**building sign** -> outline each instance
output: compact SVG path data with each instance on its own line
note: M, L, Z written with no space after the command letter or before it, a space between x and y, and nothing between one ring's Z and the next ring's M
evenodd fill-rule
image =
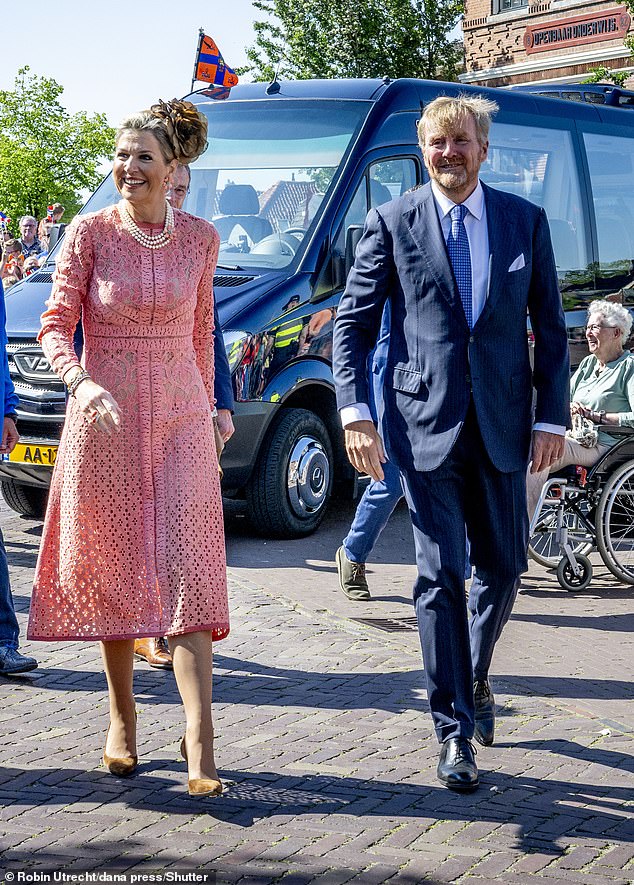
M586 43L619 39L623 39L628 31L631 19L625 7L617 7L612 9L564 19L548 21L544 24L527 27L523 38L524 48L528 54L560 48L566 48Z

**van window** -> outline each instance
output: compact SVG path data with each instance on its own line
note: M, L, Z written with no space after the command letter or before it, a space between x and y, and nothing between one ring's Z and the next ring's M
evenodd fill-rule
M370 186L370 207L372 208L404 194L408 190L416 186L417 182L417 166L414 160L410 158L396 158L371 164L368 171Z
M333 250L335 255L344 256L347 230L352 226L363 226L369 209L383 204L403 194L417 184L417 166L413 158L394 158L370 164L356 190L340 227L334 239Z
M548 217L559 279L562 288L579 283L579 271L588 272L589 258L587 251L577 168L570 133L565 130L538 128L495 122L491 128L488 158L481 168L481 180L495 187L524 197L544 208Z
M584 133L596 221L598 248L600 287L619 290L634 280L633 268L634 250L634 210L630 196L634 190L634 139L602 134Z
M191 167L190 191L183 209L214 223L221 237L219 265L282 269L292 262L315 223L322 203L342 160L348 151L371 106L368 101L299 100L272 101L211 102L197 106L209 119L209 138L207 150ZM85 206L84 211L96 211L120 198L110 177Z
M209 115L209 147L192 167L191 212L212 220L221 237L219 263L249 267L283 268L292 262L313 224L339 165L367 112L368 104L361 102L299 100L295 102L238 102L222 107L221 101L200 106Z

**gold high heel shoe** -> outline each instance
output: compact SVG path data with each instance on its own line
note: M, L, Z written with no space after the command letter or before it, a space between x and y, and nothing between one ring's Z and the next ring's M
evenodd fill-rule
M190 796L196 796L200 797L209 796L220 796L223 791L223 786L220 780L208 778L198 778L194 779L188 779L188 792ZM180 751L183 758L187 763L186 736L183 736L180 747Z
M110 773L118 777L126 777L131 775L135 770L138 764L138 755L134 755L123 757L112 757L107 754L105 750L105 746L107 746L107 741L110 728L109 723L106 736L106 743L104 747L103 757L103 763Z

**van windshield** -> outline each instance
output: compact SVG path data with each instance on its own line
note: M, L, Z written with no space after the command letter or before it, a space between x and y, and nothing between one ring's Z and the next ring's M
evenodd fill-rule
M338 167L364 121L372 103L363 101L277 100L262 101L213 101L197 106L209 119L209 141L207 150L191 167L191 184L183 209L213 222L221 237L219 266L280 269L289 265L302 250L302 244L308 241ZM84 208L85 212L96 211L118 200L119 196L110 175Z

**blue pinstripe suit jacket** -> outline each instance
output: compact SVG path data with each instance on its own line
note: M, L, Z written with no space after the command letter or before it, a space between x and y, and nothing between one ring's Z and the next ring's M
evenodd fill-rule
M544 210L523 199L484 185L490 250L488 292L485 306L472 331L467 324L429 184L370 211L337 315L334 334L334 368L338 407L368 401L367 357L377 339L384 303L390 299L391 327L386 367L382 432L390 458L402 469L429 471L440 465L452 450L472 397L480 429L491 462L503 473L526 468L530 444L532 386L536 391L536 421L566 426L569 420L569 367L567 337L548 225ZM534 369L531 373L527 332L527 310L530 315L535 341ZM525 265L517 270L508 270L522 254Z

